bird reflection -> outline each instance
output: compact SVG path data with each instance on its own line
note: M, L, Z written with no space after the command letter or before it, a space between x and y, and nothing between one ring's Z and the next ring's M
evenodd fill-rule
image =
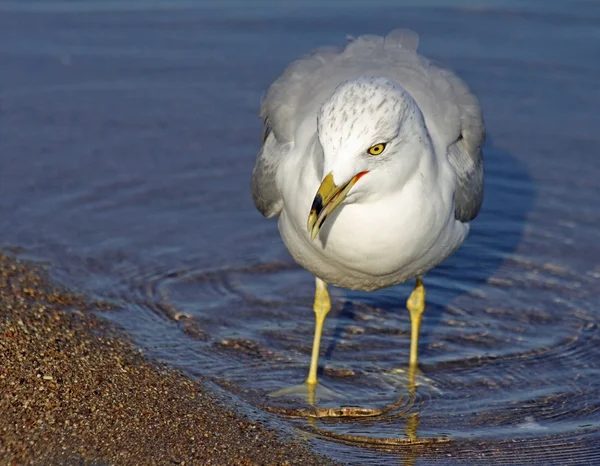
M305 418L311 432L321 437L349 445L391 450L400 449L405 455L401 464L407 466L414 465L417 457L424 446L449 442L449 438L439 437L419 437L420 413L421 406L417 396L418 385L417 380L418 371L417 367L411 365L406 371L406 380L401 395L393 402L382 408L343 407L329 408L319 407L317 403L318 394L313 386L307 393L307 400L311 408L290 410L272 408L268 410L298 418ZM365 435L343 434L335 432L322 425L320 421L332 421L336 419L347 421L366 422L388 421L392 419L404 420L404 431L402 436L395 438L370 437Z

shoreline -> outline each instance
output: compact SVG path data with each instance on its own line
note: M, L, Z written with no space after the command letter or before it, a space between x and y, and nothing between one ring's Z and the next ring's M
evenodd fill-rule
M3 360L0 370L0 459L3 464L179 464L221 464L242 465L265 464L334 464L331 460L311 452L307 445L284 437L275 431L251 420L211 394L211 390L177 371L147 359L133 346L128 337L108 322L91 314L99 305L87 302L84 297L62 291L54 286L45 271L37 265L0 253L0 349Z

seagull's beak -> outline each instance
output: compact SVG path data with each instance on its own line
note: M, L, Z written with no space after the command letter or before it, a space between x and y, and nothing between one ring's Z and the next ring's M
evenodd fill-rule
M332 173L329 173L322 182L315 196L308 219L308 230L310 234L311 240L314 240L320 231L322 225L326 219L343 201L350 190L361 177L368 173L368 171L364 171L357 174L346 183L339 185L335 185Z

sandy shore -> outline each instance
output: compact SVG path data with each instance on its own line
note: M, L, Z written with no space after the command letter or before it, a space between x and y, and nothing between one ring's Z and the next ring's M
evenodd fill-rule
M312 454L305 445L281 438L279 434L249 420L213 397L207 388L175 371L145 360L133 346L108 323L89 314L94 307L82 297L68 294L54 288L44 273L36 266L0 254L0 349L2 356L0 371L0 464L116 464L120 465L161 464L231 464L242 465L265 464L329 464L324 458Z

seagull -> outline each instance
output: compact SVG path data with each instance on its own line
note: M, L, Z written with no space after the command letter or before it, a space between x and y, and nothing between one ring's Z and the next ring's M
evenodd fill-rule
M483 201L483 146L485 133L481 109L475 96L455 73L417 53L419 38L413 30L397 29L385 36L365 35L350 40L343 48L323 47L291 63L280 77L273 82L262 101L260 115L264 122L262 144L252 172L251 191L256 209L267 218L277 217L280 235L291 255L298 264L316 277L314 308L316 322L309 373L303 387L316 387L320 342L325 319L331 308L328 285L354 290L371 291L416 279L416 284L406 303L411 319L411 337L409 369L417 369L419 329L425 306L424 274L455 252L467 237L470 222L477 216Z

